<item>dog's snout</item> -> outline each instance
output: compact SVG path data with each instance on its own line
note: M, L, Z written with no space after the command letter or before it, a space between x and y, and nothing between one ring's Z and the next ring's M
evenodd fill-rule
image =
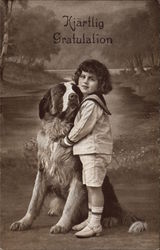
M71 93L69 96L69 100L72 100L70 101L75 100L77 99L77 94L75 93Z

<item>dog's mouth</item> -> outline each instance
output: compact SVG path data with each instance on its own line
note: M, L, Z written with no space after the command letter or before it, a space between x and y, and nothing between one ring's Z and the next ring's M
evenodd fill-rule
M58 117L63 120L67 120L69 122L73 122L76 115L78 111L79 104L79 100L73 99L75 100L71 100L69 101L67 109L59 114Z
M79 103L78 99L76 100L69 101L69 103L68 108L75 109L77 109L79 105Z

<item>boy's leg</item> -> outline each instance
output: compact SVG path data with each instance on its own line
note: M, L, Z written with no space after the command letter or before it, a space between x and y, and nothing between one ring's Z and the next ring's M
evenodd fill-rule
M87 219L83 221L79 224L76 225L72 227L73 230L78 231L82 230L85 226L86 227L90 220L91 216L91 205L92 204L88 203L88 215Z
M75 235L80 238L85 238L93 236L98 236L102 232L101 219L103 210L104 200L102 189L102 187L87 187L88 192L88 196L91 202L92 207L92 211L91 216L89 222L86 227L82 230L76 233Z
M72 227L73 230L78 231L82 230L88 223L90 219L91 215L91 207L92 209L91 201L92 203L91 199L91 195L90 197L88 193L88 218L79 224ZM82 169L82 180L84 185L86 185L86 178L85 174L84 167L86 163L86 158L87 160L90 156L87 155L87 157L82 155L80 155L80 160L82 164L83 168Z
M106 168L106 163L108 163L108 156L106 155L90 154L92 155L88 155L80 156L81 161L83 166L83 170L82 174L83 178L83 182L87 187L88 193L88 197L92 207L92 212L91 217L88 224L84 229L79 232L78 231L75 235L78 237L90 237L96 235L97 235L102 231L101 220L103 210L104 202L104 198L102 190L102 186L106 173L107 169ZM109 157L109 160L111 160L111 157Z
M97 226L101 225L101 219L103 211L104 203L104 196L102 191L102 187L88 187L87 190L88 188L88 193L91 198L92 210L91 216L90 218L90 222L89 222L91 226Z

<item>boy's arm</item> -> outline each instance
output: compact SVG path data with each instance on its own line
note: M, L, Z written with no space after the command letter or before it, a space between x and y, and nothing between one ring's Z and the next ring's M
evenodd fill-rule
M61 146L71 146L89 134L93 129L96 123L102 115L103 111L95 102L91 101L86 101L84 105L81 108L81 117L77 124L73 127L68 135L69 136L66 136L61 144L63 145Z

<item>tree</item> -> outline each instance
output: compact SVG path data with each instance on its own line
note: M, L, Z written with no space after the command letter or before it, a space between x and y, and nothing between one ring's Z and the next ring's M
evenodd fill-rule
M128 15L122 20L118 23L114 24L112 28L112 33L111 35L113 38L114 43L112 48L111 48L106 51L106 55L112 60L114 60L118 62L118 63L122 65L122 64L126 67L130 68L130 70L133 74L135 72L134 68L136 67L139 71L143 72L143 66L144 48L147 40L145 36L146 34L145 32L142 37L142 30L144 30L147 25L146 23L147 21L147 17L146 13L140 12L133 16Z
M53 34L54 30L58 27L60 21L56 20L54 12L47 9L41 6L38 6L24 11L17 11L12 21L10 26L11 28L10 32L12 39L12 48L14 45L14 49L12 49L12 56L17 56L15 57L20 58L24 61L29 65L32 65L38 62L39 64L43 65L44 61L50 61L51 55L59 53L59 46L54 44L53 43Z
M135 14L133 16L129 15L124 17L119 23L114 24L111 29L112 31L111 37L112 35L114 43L112 47L113 48L105 49L104 53L108 56L110 60L117 62L122 65L131 69L129 70L134 73L136 67L138 73L144 72L144 63L148 65L150 64L149 59L154 58L159 55L158 51L159 43L159 34L155 28L152 24L156 22L151 20L151 15L155 21L155 11L152 10L152 16L147 9L143 11L139 11ZM152 62L152 66L154 65ZM157 23L156 26L157 28ZM155 64L155 59L154 62Z
M16 0L1 0L0 4L2 16L2 21L1 25L3 37L1 40L1 47L0 64L0 79L3 80L3 73L5 65L5 59L7 55L8 50L9 38L9 25L11 20L12 14L13 5ZM23 7L26 7L27 5L27 0L18 0L19 4Z
M160 5L157 0L148 0L147 2L146 0L146 5L149 15L149 20L151 41L149 53L149 59L151 64L153 68L157 68L155 67L160 66Z

